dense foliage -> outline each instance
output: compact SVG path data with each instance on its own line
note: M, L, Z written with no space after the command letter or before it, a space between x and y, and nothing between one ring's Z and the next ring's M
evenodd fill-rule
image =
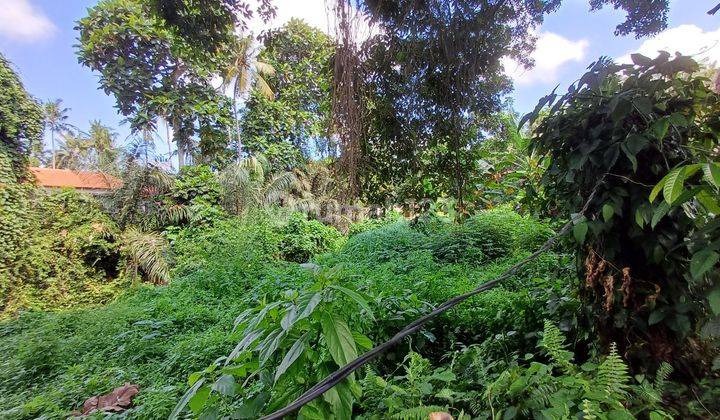
M360 178L363 194L372 200L436 198L443 195L454 196L460 209L476 190L471 176L482 169L477 167L479 143L492 124L490 116L499 111L512 85L504 70L501 58L511 58L526 68L533 64L529 52L535 48L534 29L543 22L544 16L556 10L561 4L560 0L538 1L496 1L459 0L450 2L406 0L400 1L364 0L356 2L383 31L364 43L360 53L362 65L358 83L363 84L356 93L361 102L362 118ZM638 37L659 32L666 27L668 2L664 0L645 2L618 0L590 0L592 11L608 4L627 11L627 20L617 27L617 34L635 33Z
M709 88L710 80L695 74L700 68L691 58L664 53L653 60L638 54L632 56L633 64L616 65L601 59L560 99L554 93L541 100L538 109L547 104L552 108L536 129L532 148L546 160L548 169L543 179L548 205L567 215L579 211L582 203L592 197L586 218L573 227L577 244L579 274L585 278L583 294L596 322L596 331L606 344L617 342L621 352L631 358L635 365L656 366L663 359L698 376L707 371L708 348L697 341L702 327L705 340L714 337L720 306L717 299L719 231L717 225L719 175L718 156L718 135L720 131L720 96ZM662 188L663 200L655 199Z
M42 135L42 113L39 105L25 90L20 80L8 61L0 53L0 153L10 159L10 169L20 181L25 177L25 167L27 155L41 143ZM9 182L3 179L2 183ZM9 175L3 174L4 177Z
M264 77L274 90L274 97L270 100L258 90L252 91L241 125L245 145L251 152L264 154L278 167L289 169L310 158L326 157L334 152L330 137L329 125L332 42L327 35L299 20L293 18L281 28L266 34L258 59L272 66L274 73Z
M140 392L119 414L91 413L92 418L257 418L286 406L301 395L322 389L293 414L302 419L371 419L482 418L664 419L720 417L720 226L719 97L711 68L702 68L689 57L631 55L633 64L616 64L602 57L562 96L553 92L520 122L506 96L513 86L502 65L507 58L529 67L539 24L562 0L374 0L330 2L336 32L331 36L296 19L257 37L248 31L252 18L269 19L276 11L267 0L101 0L77 23L79 62L100 74L100 87L113 96L133 131L124 149L111 128L93 120L87 133L69 123L69 111L59 98L39 106L23 88L7 61L0 60L0 418L66 418L79 415L86 401L129 383ZM47 191L33 184L27 163L77 170L102 170L123 180L112 192L94 197L72 190ZM665 29L669 1L589 0L591 11L610 6L628 13L615 34L645 36ZM344 366L355 370L328 390L319 383ZM368 39L358 39L362 14L375 26ZM163 122L168 155L154 152ZM41 142L43 123L51 148L49 155ZM379 344L369 361L356 359Z
M221 159L227 140L227 127L231 125L230 101L211 85L211 75L219 73L235 39L233 33L236 25L244 26L253 14L247 3L239 0L194 2L182 0L106 0L90 9L88 16L78 21L80 62L99 73L102 89L116 96L116 105L120 113L130 119L134 131L156 126L161 118L172 126L174 139L178 149L178 158L182 167L187 156L197 156L203 159ZM260 15L267 16L273 12L267 0L259 3Z

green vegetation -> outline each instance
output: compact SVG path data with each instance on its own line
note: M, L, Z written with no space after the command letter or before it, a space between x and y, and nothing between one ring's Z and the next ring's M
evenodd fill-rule
M585 283L583 288L597 333L605 343L616 342L621 352L638 364L658 365L664 359L685 372L690 365L698 368L711 355L702 350L687 354L688 341L697 340L701 327L708 331L716 328L720 306L717 287L720 238L716 217L720 184L720 168L716 164L720 118L720 96L709 88L709 80L698 74L699 66L691 58L664 53L653 60L638 54L632 56L635 65L616 65L600 59L565 96L550 95L542 100L554 109L537 127L531 148L543 157L549 169L543 178L548 208L567 214L577 212L595 189L595 194L584 216L574 228L578 261L584 262ZM655 199L662 188L663 200Z
M349 322L357 352L382 339L400 325L430 307L429 302L440 301L494 275L527 251L516 244L488 264L451 263L433 255L433 243L458 230L447 222L437 221L431 234L401 221L355 235L337 251L319 255L314 260L321 268L318 274L286 259L304 262L306 253L316 254L337 249L340 233L298 215L269 217L255 214L252 222L223 221L211 226L189 227L177 233L172 246L175 281L164 287L135 286L122 297L103 307L59 313L27 313L2 325L2 399L0 405L4 417L27 418L41 414L63 417L89 396L110 391L119 382L139 383L143 391L131 415L143 418L166 418L185 389L189 374L202 371L220 356L228 356L245 332L237 317L248 309L247 317L274 301L285 302L254 327L270 333L281 326L286 311L296 302L300 307L316 293L327 294L302 323L302 318L294 319L294 327L276 345L276 351L260 351L263 364L276 367L286 350L299 338L316 340L317 332L327 330L324 314L333 313L334 322ZM424 347L434 358L451 349L453 344L440 334L450 328L459 337L482 340L494 331L515 331L505 345L517 347L526 342L525 335L542 329L542 323L545 301L531 298L523 284L544 284L546 297L563 287L554 275L570 275L568 258L551 254L515 277L509 287L478 297L424 331ZM545 226L502 210L479 215L465 236L478 237L510 220L518 226L510 236L511 244L523 237L549 234ZM307 342L309 360L297 359L290 374L272 374L287 379L287 386L295 392L319 379L342 353L326 360L318 345ZM298 369L305 370L304 362L326 366L299 384ZM260 382L253 382L258 394L242 396L245 401L262 393ZM249 366L257 366L260 359L252 358L242 361ZM217 380L219 370L202 374Z
M434 411L462 419L551 419L712 418L720 416L720 143L720 95L707 76L715 72L682 55L632 56L632 65L600 59L563 95L552 92L522 119L504 101L512 85L501 64L508 56L529 67L537 27L562 1L380 0L341 1L332 5L337 32L331 36L296 19L257 38L246 32L251 19L274 16L271 1L215 0L100 0L78 23L78 59L100 75L100 87L115 97L117 110L130 121L132 136L123 149L113 129L93 120L87 133L69 124L69 112L60 99L41 105L28 94L2 55L0 62L0 419L65 418L81 414L85 400L127 384L138 384L139 392L125 412L89 414L94 418L252 419L278 411L308 392L322 391L290 415L303 419L425 419ZM94 197L69 189L47 191L34 184L28 164L76 170L99 170L123 180L111 193ZM592 11L610 5L628 14L615 33L654 34L666 27L668 1L590 0ZM381 29L361 44L354 29L360 11ZM328 389L315 387L344 366L355 369ZM169 154L154 152L162 130ZM367 352L376 357L359 366L353 362ZM43 150L43 120L51 151Z

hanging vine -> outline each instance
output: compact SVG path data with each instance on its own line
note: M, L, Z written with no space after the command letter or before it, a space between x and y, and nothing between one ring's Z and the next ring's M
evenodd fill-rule
M335 28L336 48L333 61L332 103L331 112L332 121L331 129L338 142L340 152L338 169L346 175L348 180L347 191L348 198L356 198L359 193L358 170L361 161L362 111L362 104L359 93L360 82L358 69L360 65L359 51L357 39L358 25L362 20L360 13L352 6L350 0L336 0L331 8L335 18Z

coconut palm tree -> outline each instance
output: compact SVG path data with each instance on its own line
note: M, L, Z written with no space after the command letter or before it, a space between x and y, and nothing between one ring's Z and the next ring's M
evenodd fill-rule
M135 279L140 278L141 271L150 281L156 284L166 284L170 278L170 270L167 260L167 256L169 245L167 240L162 234L155 232L145 232L135 227L128 227L122 234L120 238L120 250L127 263L127 269L129 274Z
M233 108L235 123L235 134L237 137L237 162L239 163L242 159L242 142L240 136L240 130L238 118L238 101L246 96L251 88L255 88L259 93L270 100L274 99L274 93L269 85L263 76L271 76L275 74L275 70L272 65L257 60L255 51L252 49L253 40L252 36L238 38L233 48L231 63L228 65L222 75L223 81L221 88L223 93L232 88Z
M117 135L112 129L104 125L99 121L96 120L91 122L90 129L87 136L87 140L94 153L95 164L101 171L117 172L117 162L119 155L119 151L115 146L115 142Z
M84 170L89 169L92 164L92 160L91 155L92 151L92 147L87 138L81 133L68 130L62 132L58 150L53 152L54 167L76 170Z
M62 99L57 99L54 101L48 102L43 104L43 108L45 121L45 127L50 130L51 140L52 164L52 168L56 168L55 143L55 135L64 131L69 130L72 126L67 123L68 116L67 115L70 109L62 106Z

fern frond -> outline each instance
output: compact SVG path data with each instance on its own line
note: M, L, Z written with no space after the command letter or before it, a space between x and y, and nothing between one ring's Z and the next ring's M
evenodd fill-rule
M598 403L594 402L584 399L582 403L582 407L583 419L593 420L598 418L597 414L602 412Z
M616 398L622 398L627 395L627 391L629 379L628 370L626 365L617 352L617 347L614 342L610 347L610 352L603 362L598 366L597 377L595 381L596 387L605 391L610 396Z
M531 391L529 397L523 404L523 414L528 415L531 413L527 409L540 410L550 405L550 398L557 390L557 386L553 383L547 382L540 384Z
M666 362L662 362L656 373L656 376L653 384L656 391L662 393L666 385L668 379L670 375L673 371L673 366Z
M575 367L571 362L574 354L566 349L565 338L559 328L550 321L545 319L543 337L540 346L545 349L545 350L554 363L561 367L566 374L573 374L575 371Z

